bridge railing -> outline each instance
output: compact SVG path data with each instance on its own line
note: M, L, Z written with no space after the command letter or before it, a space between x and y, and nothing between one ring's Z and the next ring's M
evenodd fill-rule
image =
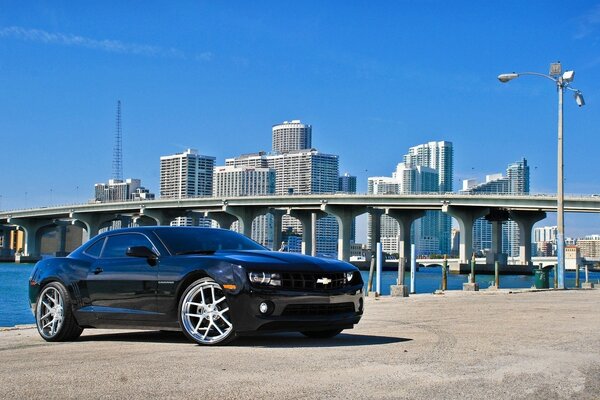
M556 197L556 194L550 193L530 193L526 194L504 193L476 193L446 192L442 193L436 192L426 192L393 194L354 193L328 192L312 194L263 194L248 196L211 196L207 195L201 196L189 196L178 199L168 198L146 199L134 199L107 201L100 201L90 200L84 203L68 203L45 205L36 207L16 208L0 210L3 213L18 211L22 212L32 210L38 210L48 208L63 208L73 206L81 206L97 204L136 203L141 204L164 200L166 201L179 200L204 199L238 199L276 197L296 197L317 198L323 196L333 196L342 198L363 197L393 198L410 197L417 197L428 198L444 196L450 198L488 197L525 198L530 197L551 199ZM583 200L598 199L600 202L600 194L567 194L564 199L571 200Z

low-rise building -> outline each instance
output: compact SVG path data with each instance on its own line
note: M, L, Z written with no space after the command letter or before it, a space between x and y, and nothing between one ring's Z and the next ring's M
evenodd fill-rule
M579 267L581 267L582 263L580 251L579 247L574 245L569 245L565 247L565 270L574 270Z

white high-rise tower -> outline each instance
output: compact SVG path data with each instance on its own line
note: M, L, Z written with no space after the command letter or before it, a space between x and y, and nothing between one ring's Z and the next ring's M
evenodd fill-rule
M310 149L312 145L312 125L303 124L300 120L293 120L291 121L285 121L272 127L272 146L273 152L281 154L299 150Z
M208 196L212 196L213 178L213 172L215 164L215 157L202 155L198 154L198 151L194 149L188 149L182 153L160 157L160 198L173 198L178 199L191 197ZM192 225L192 218L179 217L171 224L178 225ZM205 226L210 226L210 220L201 218L199 224Z

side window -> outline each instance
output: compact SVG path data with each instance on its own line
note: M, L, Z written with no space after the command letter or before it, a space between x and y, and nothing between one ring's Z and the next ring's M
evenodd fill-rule
M143 235L139 234L118 234L113 236L109 236L106 244L102 253L102 258L109 258L126 257L126 252L128 247L137 246L145 246L152 249L153 247L152 243Z
M86 248L84 252L88 255L89 255L93 257L99 257L105 240L104 238L102 239L97 241L87 248Z

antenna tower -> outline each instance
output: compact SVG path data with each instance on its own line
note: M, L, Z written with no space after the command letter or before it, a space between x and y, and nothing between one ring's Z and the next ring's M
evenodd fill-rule
M121 181L123 180L122 150L122 137L121 114L121 102L119 99L117 103L116 123L115 136L115 140L113 152L113 159L112 163L113 171L113 179Z

